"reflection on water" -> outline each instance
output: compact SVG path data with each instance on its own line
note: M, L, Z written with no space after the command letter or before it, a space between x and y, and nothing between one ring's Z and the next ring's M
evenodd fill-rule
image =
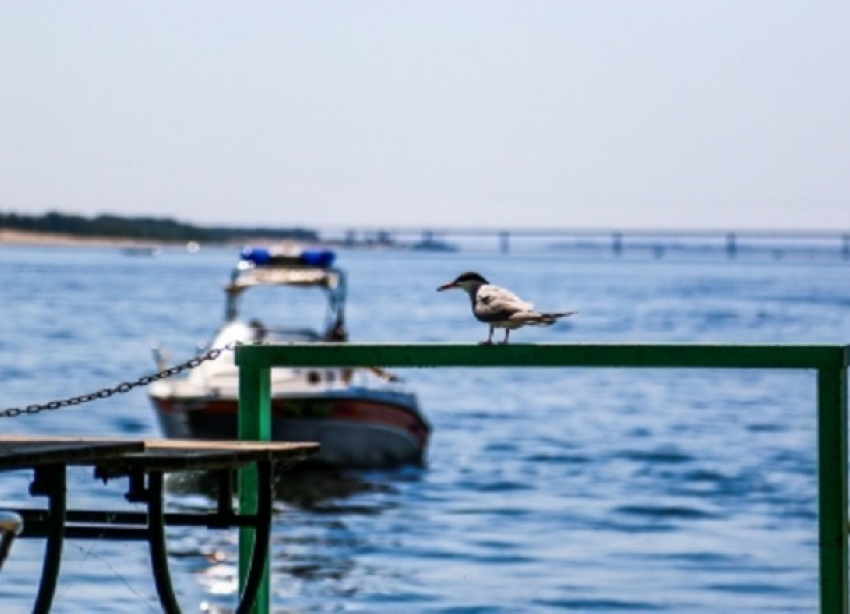
M363 586L363 578L377 573L392 577L392 570L378 570L357 559L372 548L369 533L357 528L361 521L398 507L398 485L421 480L424 468L412 468L370 472L313 467L300 469L291 467L277 474L274 486L275 513L273 518L272 571L275 577L275 590L289 600L303 592L319 594L323 591L339 596L356 594ZM210 612L228 612L238 590L238 529L212 531L175 526L169 530L169 555L190 569L211 600L202 603L202 610ZM209 511L218 499L219 477L215 472L193 472L169 475L167 483L169 509L176 511ZM238 508L238 498L234 496L234 509Z
M372 504L362 505L356 500L357 496L370 493L390 493L394 490L391 484L383 480L382 475L350 472L330 468L326 469L308 469L291 471L280 476L275 483L275 499L303 510L336 514L379 514L382 506Z
M409 469L367 472L327 467L312 467L308 468L286 467L276 472L274 487L274 501L302 510L323 513L346 514L376 514L381 512L381 505L362 505L350 500L358 495L373 493L394 493L392 479L402 479L409 482L421 469ZM168 475L166 488L169 495L178 497L177 504L185 509L209 509L210 501L217 501L219 489L219 475L215 472L188 472ZM193 500L198 496L203 497L203 501ZM238 504L234 495L234 509Z

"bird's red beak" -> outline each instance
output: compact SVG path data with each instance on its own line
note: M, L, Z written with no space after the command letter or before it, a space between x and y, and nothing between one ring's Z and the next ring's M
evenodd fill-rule
M443 291L457 287L455 283L453 282L449 282L437 288L438 293L439 292Z

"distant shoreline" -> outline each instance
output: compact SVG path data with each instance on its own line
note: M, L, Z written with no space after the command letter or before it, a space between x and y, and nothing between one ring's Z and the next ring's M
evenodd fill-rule
M0 245L58 246L101 247L155 246L162 243L156 241L125 238L90 237L60 234L0 229Z
M0 246L86 247L126 249L127 248L159 248L167 246L185 247L190 242L184 241L124 238L118 237L99 237L30 231L23 231L0 228ZM256 237L251 239L234 240L205 244L231 247L249 244L264 244L287 243L298 245L321 245L331 247L344 247L358 249L410 249L410 247L390 244L376 244L342 245L338 242L330 241L306 241L294 239L284 240L272 237Z

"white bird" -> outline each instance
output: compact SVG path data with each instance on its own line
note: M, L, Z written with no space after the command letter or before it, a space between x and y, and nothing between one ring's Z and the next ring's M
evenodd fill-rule
M487 345L493 344L492 337L495 328L505 328L504 344L508 343L510 331L528 325L552 325L560 318L569 316L578 312L542 313L536 312L532 304L521 299L511 291L489 283L484 277L475 272L465 272L452 281L439 287L436 291L443 291L455 288L465 290L471 299L473 315L480 321L489 325L490 330L488 339L480 344Z

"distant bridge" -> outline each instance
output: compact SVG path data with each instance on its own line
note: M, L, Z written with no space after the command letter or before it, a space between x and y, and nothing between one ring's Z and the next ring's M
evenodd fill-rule
M751 240L772 240L784 243L807 241L816 241L826 247L833 243L844 259L850 259L850 230L778 230L760 229L738 230L704 229L684 229L542 228L515 228L508 230L477 227L466 228L450 227L404 227L350 228L326 229L333 234L340 234L352 242L369 239L387 241L398 236L419 237L421 246L438 245L446 238L494 237L499 252L506 253L511 252L511 238L590 239L607 242L613 255L621 255L626 248L627 241L653 239L668 242L677 239L697 240L702 239L720 241L726 254L730 257L736 256L743 242Z

